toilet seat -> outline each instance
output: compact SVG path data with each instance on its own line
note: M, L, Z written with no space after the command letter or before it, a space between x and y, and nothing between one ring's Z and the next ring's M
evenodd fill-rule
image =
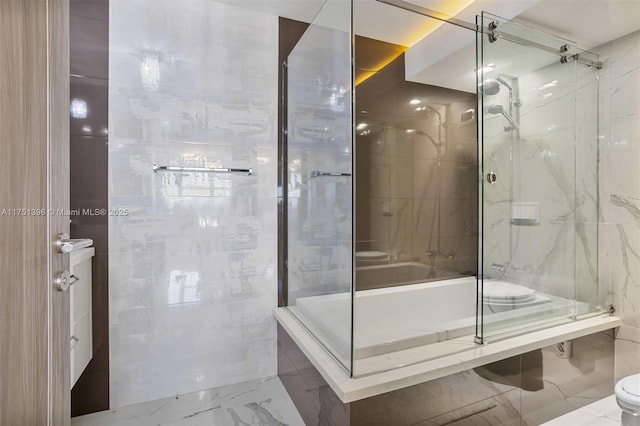
M492 280L485 280L483 284L483 289L482 294L484 303L499 304L507 304L511 305L528 302L536 298L535 290L522 286L504 281Z
M384 260L384 259L388 258L388 254L383 252L375 251L357 251L355 254L356 259L359 260L371 261L380 260Z
M616 384L615 389L616 399L619 406L626 412L636 415L640 415L640 374L636 374L622 379Z

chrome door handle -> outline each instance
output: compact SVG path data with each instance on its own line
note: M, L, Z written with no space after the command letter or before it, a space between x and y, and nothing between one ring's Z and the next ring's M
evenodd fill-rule
M58 275L54 280L54 285L58 291L67 291L71 284L71 277L69 271L64 271L62 272L58 274Z
M93 243L93 239L69 239L69 235L66 233L59 233L57 239L55 243L56 250L60 253L69 253L75 250L91 246Z
M497 174L494 172L489 172L487 175L487 180L489 184L493 184L496 182L497 178Z

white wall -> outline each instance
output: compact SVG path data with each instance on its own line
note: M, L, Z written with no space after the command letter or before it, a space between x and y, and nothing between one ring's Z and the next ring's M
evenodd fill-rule
M616 379L640 371L640 30L606 44L596 49L605 65L600 73L600 116L599 120L600 154L599 192L600 197L599 252L599 278L600 286L609 290L611 301L616 309L616 314L622 318L624 324L618 331L616 343Z
M129 216L109 218L110 320L110 400L113 407L254 379L276 374L276 337L272 311L277 302L277 220L276 216L278 24L277 17L207 0L176 1L172 0L111 0L110 25L109 150L109 207L130 209ZM256 176L152 173L152 164L253 168Z

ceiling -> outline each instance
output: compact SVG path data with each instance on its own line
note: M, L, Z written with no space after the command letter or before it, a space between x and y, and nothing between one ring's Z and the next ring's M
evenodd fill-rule
M588 50L640 29L640 0L545 0L528 9L518 16L518 19L531 23L554 34L567 38L576 42L578 47Z
M505 0L421 0L407 0L410 2L445 14L452 15L473 22L477 10L484 10L502 16L510 15L534 24L555 34L577 42L580 48L589 49L632 32L640 28L640 0L508 0L509 7L505 8ZM353 0L354 29L356 34L396 44L411 46L417 42L428 30L430 19L372 0ZM325 0L217 0L221 2L269 14L311 23L325 2ZM334 3L346 3L348 0L327 0ZM468 8L474 3L481 4L482 8L475 7ZM509 12L509 8L513 9L516 13Z
M475 33L458 27L372 0L353 0L353 30L358 35L406 47L406 80L415 82L475 92ZM476 16L483 11L531 25L574 42L580 49L590 49L640 29L640 0L404 0L473 23ZM329 26L331 21L344 19L349 6L348 0L217 0L226 3L261 12L306 22L316 21ZM380 68L395 58L391 56L388 61L381 62ZM451 70L462 70L453 74Z

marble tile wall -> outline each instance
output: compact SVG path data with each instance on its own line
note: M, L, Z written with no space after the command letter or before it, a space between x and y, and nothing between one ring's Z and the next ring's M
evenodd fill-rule
M603 68L600 72L600 114L599 118L600 166L599 193L600 197L599 226L599 286L607 291L604 303L612 303L624 324L618 331L616 342L616 378L640 372L640 177L638 173L640 158L640 30L605 44L594 50L603 62Z
M125 214L109 217L110 331L110 406L115 407L271 376L276 372L275 324L271 313L277 302L277 220L276 216L278 25L277 18L209 0L178 2L172 0L110 1L109 114L109 208L125 210ZM152 164L165 165L236 168L253 168L253 174L153 173Z

